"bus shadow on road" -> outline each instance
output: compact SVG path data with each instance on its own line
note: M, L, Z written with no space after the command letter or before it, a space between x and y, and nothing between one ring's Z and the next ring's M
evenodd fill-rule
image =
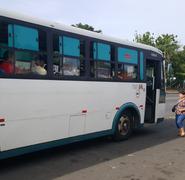
M159 145L177 139L176 132L174 122L171 120L167 120L159 125L149 125L141 129L135 131L129 140L120 142L114 142L108 138L101 138L89 141L77 143L56 148L39 152L26 155L6 160L1 161L0 166L0 179L43 179L48 180L63 176L95 165L121 157L141 151L147 148L151 148Z

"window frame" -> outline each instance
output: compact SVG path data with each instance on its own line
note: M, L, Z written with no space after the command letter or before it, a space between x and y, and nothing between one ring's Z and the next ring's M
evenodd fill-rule
M100 40L94 39L90 39L89 48L90 53L89 51L90 67L90 77L88 77L92 80L94 80L99 81L97 80L104 81L113 81L115 80L115 76L116 72L115 65L116 59L112 59L112 57L115 57L115 45L114 43L107 41ZM100 44L109 45L110 47L110 60L108 60L98 59L93 57L94 55L93 56L94 50L94 43L96 43L96 45ZM96 62L105 63L110 63L110 76L111 74L110 78L104 78L96 77L96 74L97 68L94 67ZM114 49L113 54L114 52L114 55L112 55L112 49ZM93 71L94 71L92 75L92 68L93 66ZM114 69L113 71L111 70ZM98 47L97 50L98 51ZM98 54L98 52L96 53ZM113 74L115 75L112 75Z
M47 66L48 66L47 71L47 75L43 76L31 74L20 75L16 74L8 75L1 75L0 78L7 78L28 79L37 79L56 80L60 80L91 81L97 81L124 82L141 82L145 83L146 79L145 78L145 68L146 58L150 55L151 51L144 49L139 48L117 43L116 42L100 39L94 37L90 37L85 35L69 32L66 31L53 28L53 26L49 27L32 23L1 16L0 21L4 21L4 22L12 24L16 24L32 28L35 28L39 30L47 32L46 33L46 46ZM63 36L67 36L71 37L76 38L85 42L85 46L84 49L85 55L82 59L84 60L84 67L85 69L84 76L79 76L75 77L71 76L65 76L57 77L53 75L53 51L50 50L53 49L53 44L51 43L53 40L53 34L62 34ZM90 56L90 42L98 42L110 45L111 47L111 54L110 62L114 69L114 78L106 79L98 79L90 76L90 65L92 60L93 60ZM117 50L118 52L118 47L126 48L130 49L135 50L138 52L138 56L142 50L144 57L144 62L143 66L144 72L144 77L142 81L140 78L140 57L138 57L138 66L137 71L138 72L137 76L137 80L129 81L131 80L127 81L126 80L122 81L121 80L117 78L118 66L118 57ZM19 50L19 49L3 46L0 45L1 48L6 48L12 50L15 55L15 50ZM158 57L155 59L161 61L162 56L158 54ZM112 52L112 47L114 48L114 52ZM113 61L112 57L116 58ZM14 63L15 61L15 56L14 58ZM30 50L25 50L28 51Z
M86 52L85 53L85 54L82 58L81 54L81 50L78 58L78 56L64 55L64 51L63 42L62 44L62 54L60 54L60 46L59 49L58 54L60 59L59 64L59 69L61 69L63 63L63 59L65 58L78 59L80 63L80 68L81 66L81 64L86 64ZM79 48L80 50L80 46L81 42L84 42L86 45L86 39L82 37L80 37L76 35L70 34L72 33L67 33L62 31L56 30L52 30L52 45L54 44L54 39L53 37L56 36L61 37L59 36L73 38L79 40ZM86 65L84 67L84 75L82 76L78 76L64 75L63 71L62 69L62 74L58 73L57 75L53 74L53 72L51 73L51 77L55 79L58 79L63 80L61 79L78 80L76 79L85 80L87 78L86 67ZM54 48L52 47L51 53L53 57L54 53ZM53 58L51 60L52 62L52 68L53 66ZM83 61L83 63L80 62ZM86 47L85 45L84 47Z
M25 26L23 27L37 29L39 34L40 31L44 31L46 34L46 51L35 51L27 49L16 48L14 45L14 37L13 40L13 45L12 47L4 46L0 45L0 48L5 48L9 50L13 51L13 62L14 68L15 70L16 59L15 55L16 51L28 52L36 54L39 56L40 55L46 55L46 61L48 66L48 42L48 31L51 29L40 25L38 25L31 23L18 20L5 17L0 17L0 22L6 22L8 24L16 25L21 26ZM26 79L48 79L49 75L48 72L49 66L47 69L47 75L41 75L32 73L24 74L16 74L14 69L14 73L13 73L9 75L6 74L0 75L0 77L5 78L9 78ZM39 36L38 39L39 41Z

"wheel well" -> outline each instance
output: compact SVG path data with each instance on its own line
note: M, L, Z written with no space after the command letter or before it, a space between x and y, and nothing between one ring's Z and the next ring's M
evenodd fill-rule
M125 111L126 111L130 113L133 118L132 120L132 124L133 128L135 128L139 127L140 123L140 115L138 111L134 108L133 107L129 107L124 110Z

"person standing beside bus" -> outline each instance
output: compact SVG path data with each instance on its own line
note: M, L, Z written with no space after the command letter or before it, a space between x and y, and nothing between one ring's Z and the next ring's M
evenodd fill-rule
M177 104L175 108L176 118L176 125L178 129L178 135L182 137L185 137L184 125L183 122L185 119L185 91L180 91L179 94L179 99Z

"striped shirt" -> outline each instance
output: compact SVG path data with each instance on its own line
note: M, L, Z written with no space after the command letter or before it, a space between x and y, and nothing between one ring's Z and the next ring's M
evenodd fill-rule
M177 107L176 107L176 114L185 114L185 98L182 99L182 100L179 101L178 105L177 105ZM183 109L184 109L184 110ZM182 111L183 110L183 111Z

